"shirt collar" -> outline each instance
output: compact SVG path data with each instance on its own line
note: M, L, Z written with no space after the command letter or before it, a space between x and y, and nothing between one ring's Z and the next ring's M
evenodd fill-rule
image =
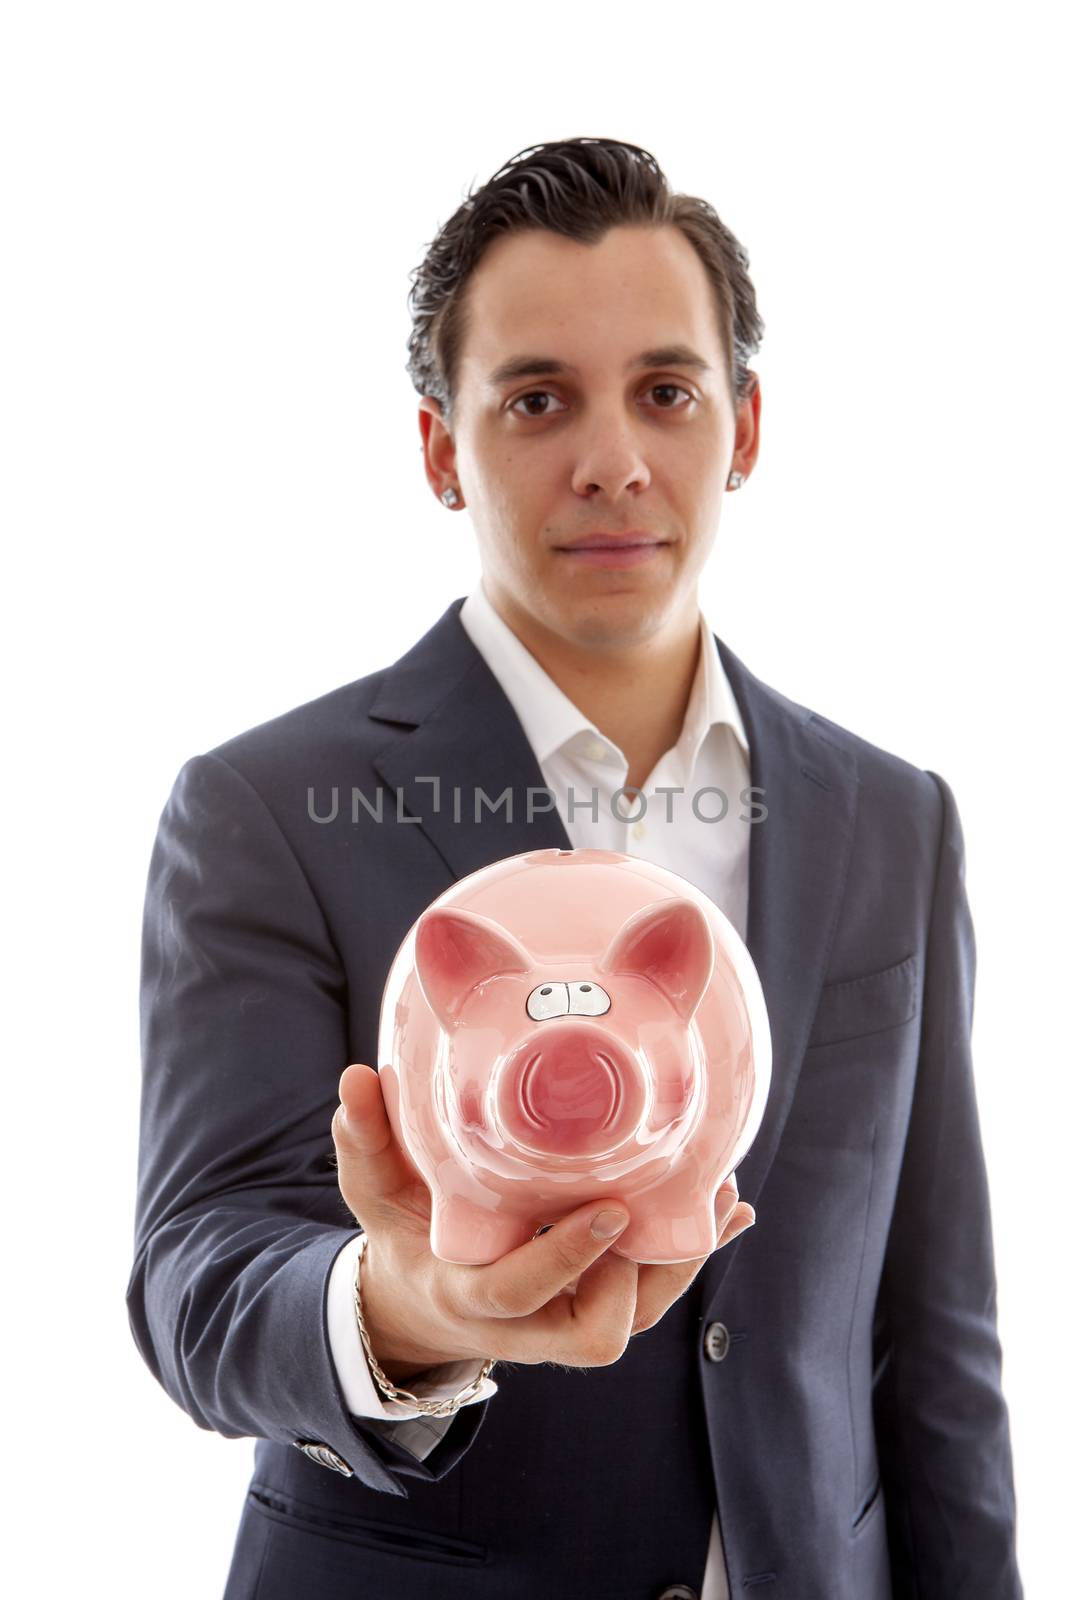
M540 766L573 738L593 734L606 743L611 743L568 698L492 606L480 579L460 607L459 618L509 699ZM687 785L691 779L696 758L711 727L722 722L732 729L747 759L750 750L739 708L721 662L713 632L702 610L700 614L702 649L681 732L676 747Z

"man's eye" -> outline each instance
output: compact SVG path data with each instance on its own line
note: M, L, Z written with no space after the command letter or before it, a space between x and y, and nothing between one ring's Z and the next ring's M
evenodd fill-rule
M673 394L682 396L686 400L693 400L693 396L680 385L666 383L653 386L649 392L654 395L665 391ZM656 407L658 409L682 409L682 405L676 404Z
M522 406L529 401L552 400L556 397L544 391L535 391L519 397L512 403L516 407ZM537 417L549 414L546 410L539 408L532 412L524 412L520 414L529 417Z
M512 404L512 408L525 408L532 405L533 409L522 409L519 414L532 419L552 414L548 408L548 403L559 399L546 391L532 391L517 398ZM666 394L670 398L667 404L654 403L653 409L670 410L681 410L686 408L684 402L696 403L694 396L680 384L662 383L653 386L648 392L654 396Z

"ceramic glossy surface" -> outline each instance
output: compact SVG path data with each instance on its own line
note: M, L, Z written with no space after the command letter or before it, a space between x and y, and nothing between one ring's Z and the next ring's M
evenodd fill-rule
M745 945L725 914L687 880L657 865L612 851L548 849L507 857L455 883L421 914L399 947L384 989L379 1038L379 1073L393 1131L433 1195L430 1245L438 1259L465 1264L489 1264L592 1198L624 1200L631 1222L611 1248L636 1262L673 1263L706 1255L716 1247L714 1196L754 1141L766 1103L772 1070L769 1025L759 978Z

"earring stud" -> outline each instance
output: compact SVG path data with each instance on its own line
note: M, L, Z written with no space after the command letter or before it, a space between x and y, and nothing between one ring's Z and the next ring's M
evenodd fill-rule
M454 487L450 486L443 491L441 497L442 501L450 508L454 508L459 502L459 495Z
M738 490L745 481L744 475L739 471L734 470L729 474L728 483L728 488Z

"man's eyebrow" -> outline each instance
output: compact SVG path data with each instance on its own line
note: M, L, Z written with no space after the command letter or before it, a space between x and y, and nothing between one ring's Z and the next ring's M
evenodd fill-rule
M569 364L552 357L533 355L522 355L510 359L494 368L488 379L491 386L498 387L521 378L562 374L575 370ZM667 366L687 366L702 372L711 372L711 366L699 353L683 342L653 348L642 352L628 363L628 370L653 368Z

